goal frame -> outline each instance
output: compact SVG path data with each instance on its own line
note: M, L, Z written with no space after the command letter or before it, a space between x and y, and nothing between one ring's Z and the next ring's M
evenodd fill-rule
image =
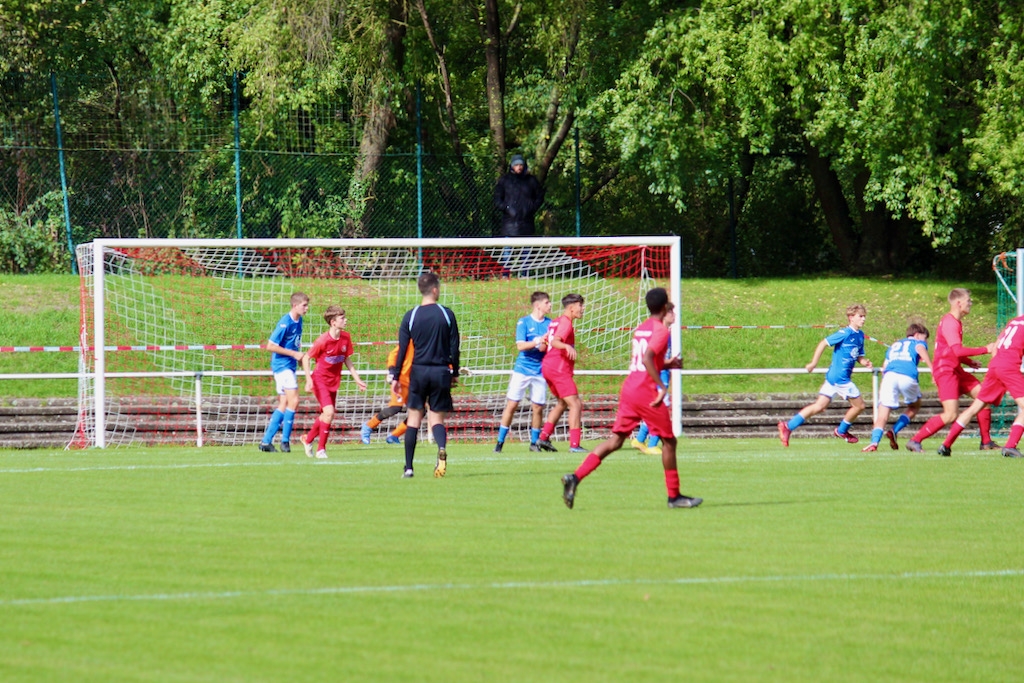
M630 236L621 237L552 238L548 237L484 238L426 238L404 239L383 238L317 239L179 239L157 238L103 238L92 241L93 315L93 406L95 421L95 448L106 448L106 419L104 407L106 400L106 317L104 256L107 250L123 248L166 248L265 249L298 248L336 249L345 248L472 248L499 249L503 247L555 247L634 246L670 247L669 295L680 313L670 330L672 346L678 356L681 352L681 239L677 236ZM670 388L673 429L677 436L681 431L682 406L681 373L672 371Z

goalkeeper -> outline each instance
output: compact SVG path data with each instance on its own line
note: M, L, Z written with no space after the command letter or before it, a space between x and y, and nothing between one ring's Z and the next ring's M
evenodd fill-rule
M410 341L409 349L400 372L397 366L398 346L394 347L389 354L387 362L388 370L387 381L390 387L393 380L397 377L399 384L398 392L391 390L389 404L361 426L361 440L363 444L370 445L373 431L384 421L401 412L406 411L406 404L409 386L409 378L414 349ZM399 444L407 428L404 418L385 440L387 444Z

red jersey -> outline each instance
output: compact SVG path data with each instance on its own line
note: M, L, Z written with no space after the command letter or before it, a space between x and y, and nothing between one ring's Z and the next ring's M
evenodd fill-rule
M317 360L312 375L314 381L320 383L330 391L336 391L340 383L341 372L345 362L352 352L352 342L349 333L342 331L338 340L332 338L329 332L324 333L316 339L308 353L311 359Z
M962 321L958 320L948 312L939 322L936 335L935 350L935 355L933 359L933 370L951 369L960 366L963 360L971 356L986 354L988 350L984 347L963 347Z
M653 350L655 368L659 376L664 367L666 354L670 338L670 332L660 319L651 317L635 329L633 337L629 374L623 384L621 392L623 397L643 396L643 402L648 402L656 396L658 390L656 380L650 376L644 363L644 356L647 350Z
M996 345L996 352L989 364L989 370L1012 371L1020 372L1022 363L1024 359L1024 316L1020 316L1013 319L1008 323L999 336Z
M572 319L564 314L550 323L546 336L548 349L543 358L541 366L542 375L546 377L550 375L573 375L575 362L569 359L563 349L558 349L551 345L551 340L555 338L568 345L575 346L575 334Z

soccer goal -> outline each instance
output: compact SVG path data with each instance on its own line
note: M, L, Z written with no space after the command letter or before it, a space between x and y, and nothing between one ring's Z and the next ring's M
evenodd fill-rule
M142 443L256 444L276 403L265 343L278 320L288 311L292 292L306 292L312 304L304 320L303 343L305 348L328 327L321 315L330 304L343 306L356 350L352 362L370 387L361 393L345 373L339 392L332 439L356 441L360 425L389 401L385 365L403 313L421 301L415 282L422 271L433 271L441 277L441 302L457 313L462 339L462 376L449 422L454 440L494 438L515 354L514 328L517 319L529 313L531 292L544 291L552 298L554 318L566 293L580 293L586 298L585 318L577 323L578 381L586 409L613 401L629 361L631 330L647 316L643 297L650 287L665 286L680 305L680 243L677 237L510 239L211 240L103 239L77 247L81 287L80 415L74 446L103 446ZM300 391L302 397L295 431L307 429L318 412L314 398ZM520 406L512 437L526 438L529 406ZM678 373L673 373L674 419L679 425L681 388ZM589 438L599 437L596 424L584 414ZM672 331L672 348L680 349L678 321ZM384 425L374 438L382 440L388 433Z

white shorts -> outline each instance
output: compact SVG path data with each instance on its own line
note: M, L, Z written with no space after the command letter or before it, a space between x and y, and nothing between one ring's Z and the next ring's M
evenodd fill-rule
M904 404L912 404L920 399L922 395L919 386L918 380L902 374L893 372L883 373L879 391L879 404L891 409L899 408L901 399Z
M274 377L276 385L276 391L279 396L290 390L298 390L297 378L294 370L286 369L274 373Z
M841 384L835 384L825 381L819 390L819 394L827 396L831 399L838 395L842 398L847 400L859 397L861 395L859 390L852 381Z
M526 375L518 372L513 372L509 384L507 395L507 400L518 402L522 400L528 387L529 389L531 403L542 405L546 403L547 385L543 377L539 375L535 376Z

